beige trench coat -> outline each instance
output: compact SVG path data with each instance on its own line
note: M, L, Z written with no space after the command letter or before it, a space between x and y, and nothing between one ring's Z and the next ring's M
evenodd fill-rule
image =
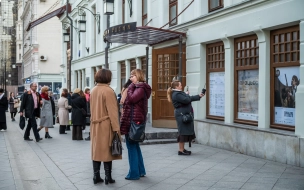
M58 101L58 110L59 124L62 125L69 125L69 113L68 109L71 109L71 107L72 106L68 105L68 99L64 97L61 97Z
M106 162L123 158L120 156L112 156L111 151L111 145L114 134L114 131L118 131L120 135L120 129L118 115L118 106L117 99L115 93L112 88L105 84L100 84L98 83L91 91L90 103L91 119L90 133L91 141L91 150L92 160L97 161L101 161Z

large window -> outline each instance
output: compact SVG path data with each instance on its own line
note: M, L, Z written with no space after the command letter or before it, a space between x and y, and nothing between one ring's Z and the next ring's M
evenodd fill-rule
M209 2L208 1L209 5L209 12L219 9L223 7L223 0L208 0Z
M121 81L121 90L123 86L126 82L126 66L124 61L122 62L120 62L120 67L121 65L120 69L121 67L120 71Z
M149 0L142 0L142 24L144 27L147 23L147 1Z
M178 8L177 4L178 6L178 1L176 0L169 0L169 22L170 20L169 26L172 26L177 24L177 17L176 19L177 15Z
M158 77L157 75L158 81L157 80L158 85L158 90L162 90L166 91L170 86L173 78L178 76L179 62L179 54L171 53L173 54L159 54L157 58L157 63Z
M125 0L122 0L122 24L126 23L125 22Z
M207 96L206 95L207 100L207 118L214 119L224 120L224 114L225 94L225 58L225 53L224 46L223 42L216 42L218 43L208 44L207 47L207 54L206 58L207 64L207 81L206 86L207 92L206 90Z
M259 64L259 47L258 40L256 35L251 35L253 36L249 36L235 39L235 93L235 122L257 125L258 117L258 86L259 70L258 72Z
M130 61L130 72L135 69L136 69L136 61L137 60L133 59L131 60Z
M147 66L146 61L146 57L142 57L141 60L141 68L143 72L145 75L146 77L146 64Z
M292 130L294 130L295 120L295 99L298 86L300 82L299 74L299 70L300 62L299 64L300 55L299 51L300 47L299 46L300 44L299 27L297 26L271 31L271 98L271 127Z

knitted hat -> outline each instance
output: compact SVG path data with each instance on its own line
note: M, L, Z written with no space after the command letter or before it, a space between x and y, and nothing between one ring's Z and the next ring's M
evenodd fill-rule
M73 93L80 93L81 90L78 88L76 88Z

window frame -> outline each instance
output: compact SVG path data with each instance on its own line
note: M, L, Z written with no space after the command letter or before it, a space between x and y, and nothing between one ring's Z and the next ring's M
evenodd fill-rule
M270 100L271 98L270 105L270 127L273 128L286 130L295 131L295 126L281 124L275 123L274 110L275 106L274 105L275 79L274 81L275 73L275 69L279 67L294 67L299 66L300 68L300 34L299 25L295 25L297 26L292 26L290 27L273 30L270 33L270 78L270 87L271 85L270 92ZM275 54L274 50L274 46L275 44L274 39L275 35L279 35L284 34L284 42L282 43L286 44L286 33L290 33L294 32L297 31L298 43L297 50L297 61L291 61L289 62L285 61L286 60L286 56L285 55L284 57L284 62L280 62L276 63L274 61L274 54ZM284 49L283 53L286 55L286 52L293 52L291 47L290 46L290 51L286 51L286 47L284 44ZM279 38L278 49L281 43ZM278 55L280 55L280 51L278 51ZM280 56L278 56L278 60L280 60ZM292 39L291 42L289 43L292 43Z
M145 1L146 0L142 0L142 26L145 26L144 21L146 18L147 20L147 14L148 16L147 12L145 15L144 13L144 9L145 5L146 7L148 6L144 3ZM148 19L147 22L148 24ZM147 11L148 13L148 10Z
M258 125L258 121L251 120L239 119L237 115L238 115L238 91L238 71L247 70L258 70L259 72L259 63L255 65L239 66L237 66L237 54L238 50L237 47L237 43L246 41L251 40L255 40L255 47L259 48L258 39L257 35L253 34L255 35L243 36L245 37L235 38L234 41L234 122L237 123L252 125L256 126ZM258 56L254 56L259 62L259 54ZM246 58L246 56L243 58L242 56L241 60L242 59ZM243 51L244 51L247 49L245 48ZM244 55L247 55L245 54L244 52ZM249 58L251 57L250 55Z
M174 26L178 24L178 17L177 19L178 11L178 0L169 0L169 27L172 26ZM175 15L176 19L176 23L172 24L171 22L174 17L172 19L171 16L171 7L174 7L172 6L176 6L176 17Z
M146 74L146 57L142 57L141 60L141 69L146 77L147 77Z
M137 68L136 65L136 60L135 59L131 59L130 62L130 74L131 72L131 71Z
M122 24L125 24L125 0L122 0Z
M215 72L225 72L225 50L224 43L221 41L210 44L207 44L206 47L206 90L207 88L206 94L207 92L206 101L206 118L208 119L212 119L224 121L224 117L219 116L211 115L210 114L209 104L210 98L208 94L210 89L210 73ZM219 66L221 68L210 68L210 64L208 64L212 61L209 58L209 49L210 48L216 47L220 47L221 45L223 49L221 52L212 53L212 55L218 55L223 54L223 59L218 59L215 61L223 62L222 68L219 64Z
M126 74L126 62L124 61L122 61L118 64L120 64L120 77L121 89L122 89L125 83L124 83L123 84L122 79L125 79L125 82L127 81Z
M211 7L211 1L213 0L208 0L208 9L209 13L216 10L223 8L224 6L223 0L218 0L220 5L216 7L212 8Z

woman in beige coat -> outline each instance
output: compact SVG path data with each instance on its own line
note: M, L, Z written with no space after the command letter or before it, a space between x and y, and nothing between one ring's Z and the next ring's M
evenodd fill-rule
M100 170L101 162L105 163L104 164L105 176L105 184L111 183L115 183L111 176L112 164L112 160L117 160L123 158L120 156L112 156L111 149L111 144L115 133L118 133L120 137L120 129L118 116L118 112L117 99L114 91L109 85L111 81L112 75L111 71L107 69L102 69L97 72L95 76L95 80L97 84L91 91L90 103L91 121L90 132L91 130L91 153L93 162L94 176L93 180L95 184L103 181L100 177Z
M71 107L68 103L68 99L67 98L68 94L68 90L67 89L63 89L62 92L61 97L58 101L58 114L60 127L59 128L59 134L68 134L65 131L67 125L69 125L69 109L71 109Z

